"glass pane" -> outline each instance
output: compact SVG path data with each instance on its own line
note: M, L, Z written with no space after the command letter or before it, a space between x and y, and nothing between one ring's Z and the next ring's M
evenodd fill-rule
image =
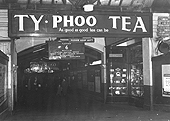
M138 45L137 45L131 48L130 51L130 62L133 63L139 63L143 61L142 52L142 45L140 44Z
M127 75L127 66L124 64L114 64L112 67L111 65L112 69L111 67L109 71L110 75L109 80L110 80L110 84L108 89L109 91L109 95L112 96L123 96L128 94L128 90Z
M140 97L143 96L144 91L143 88L143 65L141 64L135 64L137 65L133 64L131 66L131 95Z

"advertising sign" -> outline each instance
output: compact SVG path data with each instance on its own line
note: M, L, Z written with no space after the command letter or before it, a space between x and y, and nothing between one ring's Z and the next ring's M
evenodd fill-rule
M162 65L162 96L166 97L170 97L170 65Z
M141 13L133 12L129 13L125 12L92 12L88 13L84 12L63 11L53 12L46 11L28 10L21 10L23 11L15 10L9 10L9 37L34 36L44 36L71 37L75 37L88 36L86 37L94 36L101 37L99 36L116 37L152 37L152 14L150 13Z
M68 41L72 43L93 43L94 42L94 38L88 37L84 38L86 37L82 38L60 38L60 41Z
M76 43L66 42L68 41L64 42L60 41L61 42L55 41L49 41L48 44L49 56L49 60L61 60L65 59L63 60L68 59L83 59L85 58L84 51L84 43Z
M170 35L170 17L164 16L160 16L162 17L158 17L158 21L157 30L157 35L163 37L169 37Z

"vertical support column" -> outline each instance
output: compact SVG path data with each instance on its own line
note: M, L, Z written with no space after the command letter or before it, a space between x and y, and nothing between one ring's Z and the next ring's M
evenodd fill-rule
M106 49L107 48L103 47L102 61L102 66L101 73L103 88L104 92L103 97L104 95L104 104L106 102L107 90L107 85L106 80L107 76L106 71Z
M14 45L12 46L14 46L13 50L14 48L13 53L13 82L14 90L13 88L14 92L13 91L14 94L14 108L16 103L17 103L17 67L18 69L17 62L17 54L16 47L16 43L15 42L17 41L14 40Z
M13 81L13 69L14 55L14 41L16 40L12 39L11 40L11 59L10 57L11 63L10 65L11 69L10 67L10 72L11 76L10 74L11 77L9 81L10 81L9 90L9 111L11 111L12 112L14 108L14 94Z
M144 88L144 107L149 109L152 110L153 110L153 85L152 70L152 63L151 59L152 51L152 47L150 38L143 38L142 40L143 60L143 72Z

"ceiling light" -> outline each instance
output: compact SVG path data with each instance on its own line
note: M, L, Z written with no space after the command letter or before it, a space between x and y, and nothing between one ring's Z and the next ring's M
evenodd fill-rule
M94 5L92 4L87 4L83 6L85 12L89 12L93 11L94 7Z

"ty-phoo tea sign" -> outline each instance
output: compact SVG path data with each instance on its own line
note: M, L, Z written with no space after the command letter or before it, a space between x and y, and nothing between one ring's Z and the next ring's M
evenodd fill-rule
M152 14L150 13L140 13L108 12L93 13L77 12L58 12L54 13L45 11L27 11L9 10L9 37L24 36L49 36L66 37L89 36L93 36L116 37L152 37Z

